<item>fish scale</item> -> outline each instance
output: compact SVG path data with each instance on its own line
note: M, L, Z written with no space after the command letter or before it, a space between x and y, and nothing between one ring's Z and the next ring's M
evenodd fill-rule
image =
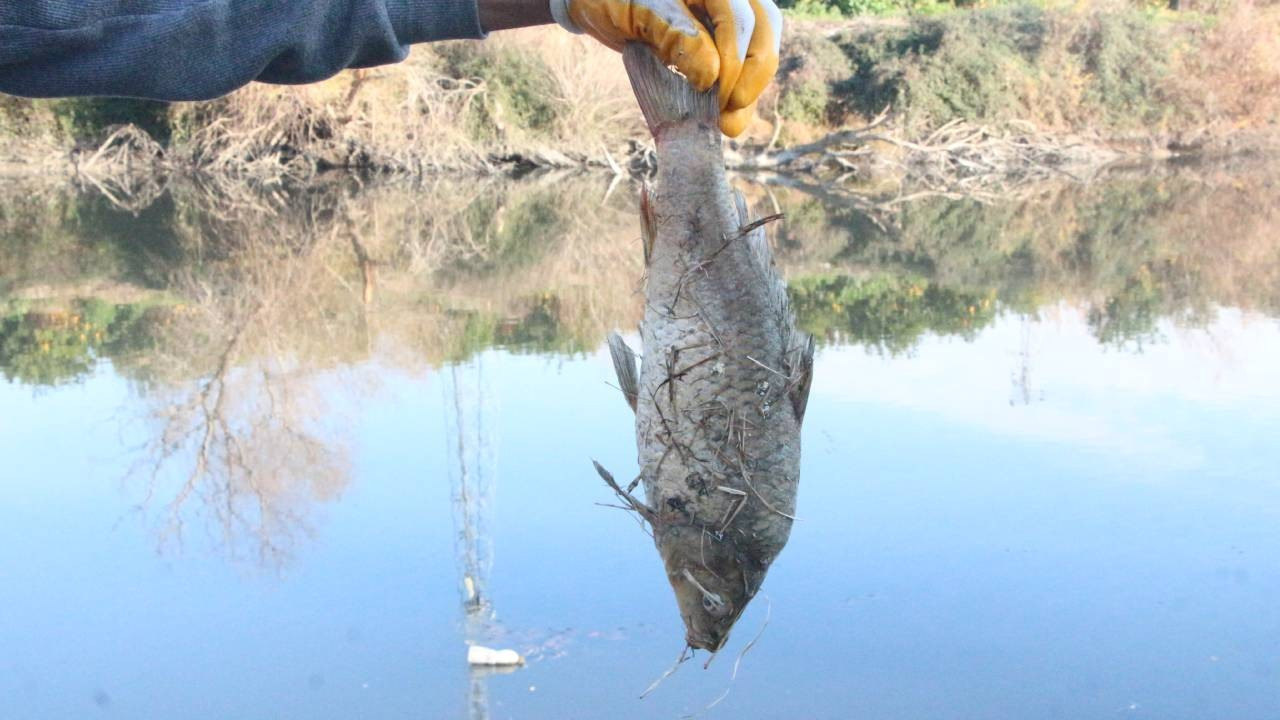
M743 197L730 189L724 171L715 88L699 94L639 44L624 48L624 62L657 147L658 169L655 189L644 188L641 204L646 274L641 363L616 333L608 342L621 389L636 414L637 459L644 500L635 497L598 466L602 475L650 524L685 626L689 646L718 651L790 535L799 476L800 431L810 383L813 340L797 329L768 246L763 223L751 221Z

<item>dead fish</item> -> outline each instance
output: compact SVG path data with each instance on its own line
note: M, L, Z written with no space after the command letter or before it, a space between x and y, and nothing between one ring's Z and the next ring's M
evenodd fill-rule
M624 489L597 463L601 476L648 522L678 603L689 647L719 650L788 539L794 516L801 450L800 433L811 383L814 346L812 338L796 328L783 280L776 271L766 236L766 221L751 219L743 196L730 189L724 170L716 90L698 94L683 78L667 68L643 45L631 44L624 49L625 66L657 148L658 171L655 189L642 191L641 218L646 274L641 361L615 332L608 342L622 392L635 413L639 477ZM630 492L643 483L644 501Z

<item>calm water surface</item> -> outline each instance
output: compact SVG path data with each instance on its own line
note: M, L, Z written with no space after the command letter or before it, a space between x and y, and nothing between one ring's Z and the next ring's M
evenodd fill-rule
M673 664L684 632L653 544L593 474L590 458L626 475L635 464L632 417L615 388L603 334L636 325L639 265L632 191L587 178L481 186L323 187L251 206L182 186L128 209L62 188L5 188L0 228L0 718L676 718L1272 718L1280 716L1280 274L1280 188L1265 171L1212 170L1127 176L1086 188L1051 189L995 207L934 198L870 216L834 202L748 185L758 206L776 202L788 219L777 240L802 323L821 338L806 426L798 524L758 596L715 663L687 662L643 700L636 697ZM530 661L510 674L468 670L467 642L520 650Z

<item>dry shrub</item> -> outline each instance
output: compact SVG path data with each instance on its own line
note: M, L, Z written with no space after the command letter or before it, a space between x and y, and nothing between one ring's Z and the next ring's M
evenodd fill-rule
M249 177L299 177L319 168L370 166L388 169L414 169L438 159L449 165L465 165L477 150L460 130L467 106L485 89L473 82L446 77L425 62L411 60L401 65L343 73L323 83L302 87L251 85L213 103L183 104L175 108L179 150L191 164L216 172Z
M249 356L267 353L312 367L348 363L381 349L405 367L434 366L494 345L523 349L568 351L594 348L609 329L635 325L639 301L633 290L642 271L633 188L621 185L606 199L607 176L550 174L517 182L497 175L477 180L437 177L428 182L320 182L282 193L174 185L174 203L184 209L174 227L190 265L169 283L171 292L208 312L249 313L253 324L237 349ZM209 327L227 326L230 322L206 319ZM543 335L529 337L535 325Z
M1196 28L1189 47L1182 54L1182 67L1172 82L1179 102L1194 110L1201 123L1221 129L1256 128L1275 123L1280 113L1280 6L1240 0L1205 27Z
M618 55L592 41L542 29L502 33L483 43L460 41L417 47L406 63L343 73L325 82L303 87L251 85L215 102L175 106L175 143L192 163L212 170L251 177L300 176L325 167L363 167L407 171L474 168L505 157L546 155L554 148L584 156L603 156L606 147L617 149L642 129Z
M644 133L643 121L633 97L620 55L583 36L558 33L524 31L510 34L510 42L538 54L546 64L555 82L556 94L555 99L560 108L557 131L562 139L574 141L584 148L600 145L611 147Z
M1268 127L1280 111L1280 6L1247 0L1205 0L1222 5L1178 13L1139 9L1119 0L1095 0L1072 7L1012 4L933 16L818 24L793 19L788 26L778 81L761 100L759 116L784 123L757 122L743 139L752 142L805 143L846 124L861 124L892 104L897 132L916 139L955 119L993 126L1028 121L1045 130L1076 133L1190 147L1198 135ZM326 168L363 168L414 175L446 170L491 170L495 166L610 164L648 140L618 55L590 39L543 28L499 33L485 42L459 41L418 46L405 63L342 73L327 81L304 87L252 85L214 102L175 104L169 112L167 160L256 185L306 179ZM67 160L71 142L50 105L0 97L0 161ZM100 114L71 113L107 133L115 126Z

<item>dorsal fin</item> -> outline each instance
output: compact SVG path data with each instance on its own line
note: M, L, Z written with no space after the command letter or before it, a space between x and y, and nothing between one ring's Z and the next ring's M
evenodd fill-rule
M815 342L812 336L799 330L792 330L792 352L795 356L794 367L787 368L791 377L788 384L788 394L797 422L802 423L805 415L812 382Z
M621 389L628 404L634 412L637 408L639 373L636 354L630 348L617 332L611 332L608 339L608 344L616 375Z
M734 188L733 190L735 205L737 211L740 228L748 225L750 221L750 212L744 195L741 190Z
M796 328L794 313L790 305L785 282L778 273L767 237L766 224L762 223L748 231L743 239L747 244L755 261L769 280L778 317L785 328L790 328L786 338L787 351L784 357L784 368L789 376L788 394L797 421L802 422L806 411L811 384L815 344L812 336ZM753 222L745 197L740 190L734 189L734 197L740 228L750 227Z

